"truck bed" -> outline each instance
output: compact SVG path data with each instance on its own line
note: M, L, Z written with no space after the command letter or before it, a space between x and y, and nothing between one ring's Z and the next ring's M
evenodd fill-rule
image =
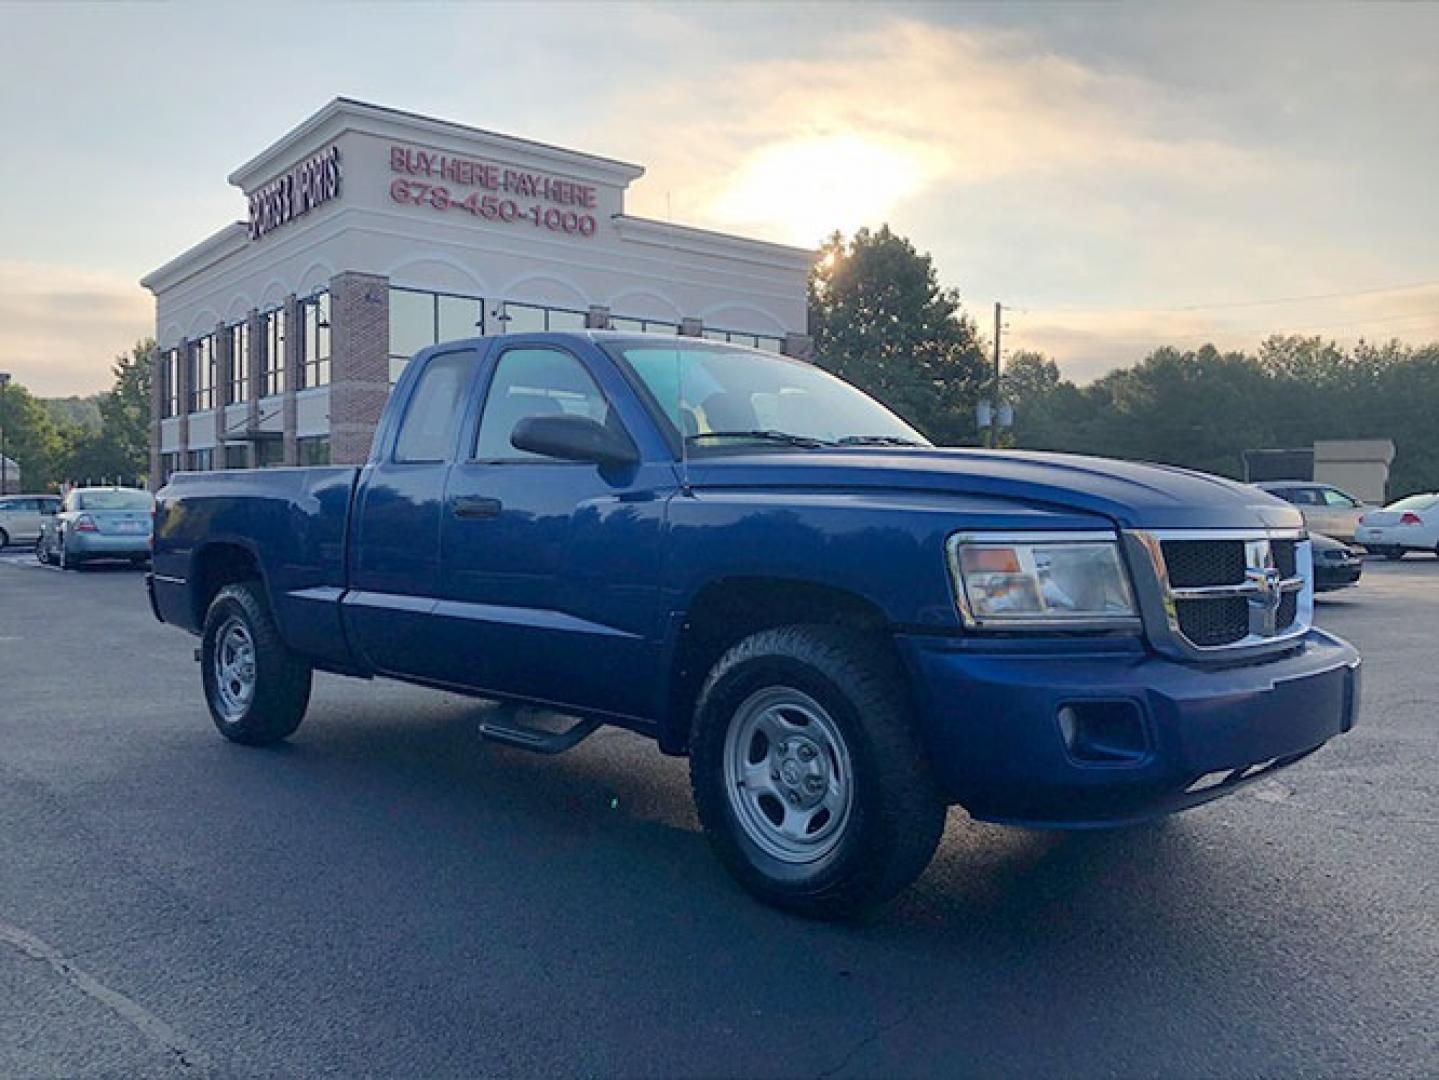
M252 559L265 581L277 617L293 647L340 664L349 663L337 602L346 587L347 529L350 507L360 470L354 467L333 466L179 473L169 479L171 498L156 518L154 566L155 603L163 620L198 631L204 616L205 574L227 552ZM204 557L196 557L203 544Z

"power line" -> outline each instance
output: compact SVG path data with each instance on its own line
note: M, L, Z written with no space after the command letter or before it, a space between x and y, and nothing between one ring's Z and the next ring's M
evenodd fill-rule
M1283 297L1246 301L1151 307L1082 307L1070 306L1050 308L1026 306L1020 307L1006 306L1008 310L1026 314L1147 313L1159 313L1241 309L1393 293L1439 286L1439 278L1413 283L1348 291Z

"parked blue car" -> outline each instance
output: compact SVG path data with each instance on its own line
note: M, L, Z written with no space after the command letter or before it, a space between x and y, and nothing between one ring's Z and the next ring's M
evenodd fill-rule
M149 560L154 497L148 491L122 487L76 487L67 492L57 512L43 518L40 536L36 542L35 553L39 561L65 569L78 569L95 560L120 560L139 565Z
M607 723L652 736L663 752L688 756L699 817L721 861L759 898L789 909L829 918L869 907L904 889L931 860L950 804L985 820L1055 829L1123 825L1196 805L1300 760L1355 723L1360 659L1349 644L1312 627L1313 558L1298 510L1253 488L1184 470L1055 454L939 448L869 397L810 363L704 340L590 332L477 338L422 350L394 388L365 466L179 474L159 493L151 597L157 617L200 635L204 694L219 732L238 743L267 744L293 734L307 709L313 669L364 677L385 676L570 716L565 730L536 727L514 708L497 709L482 733L514 747L557 753Z

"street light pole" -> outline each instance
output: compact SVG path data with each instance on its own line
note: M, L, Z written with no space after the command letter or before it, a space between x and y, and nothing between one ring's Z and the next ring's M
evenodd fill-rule
M6 390L11 378L10 372L0 372L0 497L8 493L8 460L6 456L6 441L8 414L5 409L6 401Z

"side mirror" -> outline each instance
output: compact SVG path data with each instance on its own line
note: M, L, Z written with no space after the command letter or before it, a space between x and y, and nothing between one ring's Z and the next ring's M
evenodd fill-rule
M634 465L639 459L638 452L627 436L587 417L569 416L536 416L523 419L516 424L511 436L511 444L518 449L562 460L593 463L604 466Z

